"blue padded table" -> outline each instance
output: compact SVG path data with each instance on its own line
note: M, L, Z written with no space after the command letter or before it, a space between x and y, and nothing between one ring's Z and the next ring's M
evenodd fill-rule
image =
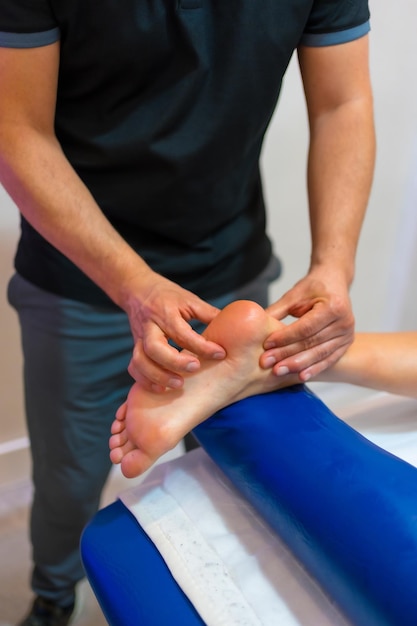
M350 622L357 626L417 626L417 468L371 442L346 423L335 416L316 395L303 385L293 388L246 399L224 409L195 429L195 434L206 452L244 498L283 541L297 560ZM160 626L175 624L183 626L205 624L191 602L175 580L159 551L124 504L118 501L98 512L82 534L81 551L86 573L107 620L111 626Z
M107 620L111 626L160 626L178 623L182 626L205 626L191 603L174 580L160 553L133 516L121 501L117 501L99 511L84 532L81 545L84 565L91 585Z

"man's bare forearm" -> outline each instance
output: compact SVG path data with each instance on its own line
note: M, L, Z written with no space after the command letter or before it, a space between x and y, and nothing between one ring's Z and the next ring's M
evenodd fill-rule
M108 294L111 299L124 308L128 281L140 274L146 275L153 273L144 261L135 253L115 230L103 214L91 194L70 165L53 135L49 136L29 127L8 125L0 127L0 172L1 182L29 223L49 242L71 260Z
M331 111L325 113L316 120L312 130L308 171L308 183L312 244L311 266L327 265L342 273L349 286L354 276L354 261L360 233L370 193L375 161L375 138L373 122L372 101L370 95L346 103Z
M299 59L306 99L310 130L310 143L308 163L308 188L312 243L311 267L326 265L341 274L340 278L350 285L354 274L354 261L358 240L370 193L375 161L375 139L372 90L369 72L369 42L367 36L346 44L320 48L299 48Z

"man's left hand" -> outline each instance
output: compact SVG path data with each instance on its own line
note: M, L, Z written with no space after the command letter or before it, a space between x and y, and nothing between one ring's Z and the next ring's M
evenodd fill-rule
M298 282L276 302L268 308L267 312L277 319L284 320L288 315L298 319L269 336L264 344L265 351L260 360L260 366L266 369L272 367L277 376L298 372L300 382L306 382L335 363L352 343L354 336L354 321L348 287L340 275L333 275L329 267L312 269L308 275Z

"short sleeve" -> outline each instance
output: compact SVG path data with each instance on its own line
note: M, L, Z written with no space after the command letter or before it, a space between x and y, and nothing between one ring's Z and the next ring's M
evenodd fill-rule
M370 29L370 14L368 0L314 0L312 9L300 43L303 45L314 46L320 46L335 45L355 40L367 34Z
M1 0L0 7L0 47L26 48L47 45L59 39L59 29L53 14L50 4L47 0Z

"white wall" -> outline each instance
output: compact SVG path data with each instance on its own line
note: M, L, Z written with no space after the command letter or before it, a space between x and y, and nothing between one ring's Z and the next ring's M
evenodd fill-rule
M417 260L413 253L417 236L417 119L417 59L414 44L417 3L413 0L403 0L393 3L383 0L371 0L371 69L374 92L376 127L378 148L374 184L358 250L356 277L351 291L358 329L364 330L396 328L408 325L417 326L403 308L416 310L414 299L409 297L408 288ZM284 277L275 284L274 293L277 297L303 275L308 265L310 249L305 188L305 162L303 158L307 143L307 125L301 85L295 57L286 78L280 104L268 133L263 162L270 216L270 230L285 266Z
M417 292L413 273L417 265L417 86L416 74L415 27L417 21L417 0L371 0L372 21L371 44L371 67L374 89L378 152L374 184L357 256L357 272L352 291L352 296L358 330L417 328ZM263 156L263 165L270 219L269 229L284 264L284 275L275 285L273 294L276 298L304 274L308 265L310 248L305 189L305 153L307 142L307 129L304 102L297 67L293 59L286 78L280 103L269 131ZM13 250L18 231L18 211L0 188L0 231L1 241L0 302L0 343L1 347L0 408L2 419L0 426L0 484L2 472L2 453L10 440L19 442L25 431L22 415L21 368L20 348L15 317L6 302L5 294L7 278L11 272Z

